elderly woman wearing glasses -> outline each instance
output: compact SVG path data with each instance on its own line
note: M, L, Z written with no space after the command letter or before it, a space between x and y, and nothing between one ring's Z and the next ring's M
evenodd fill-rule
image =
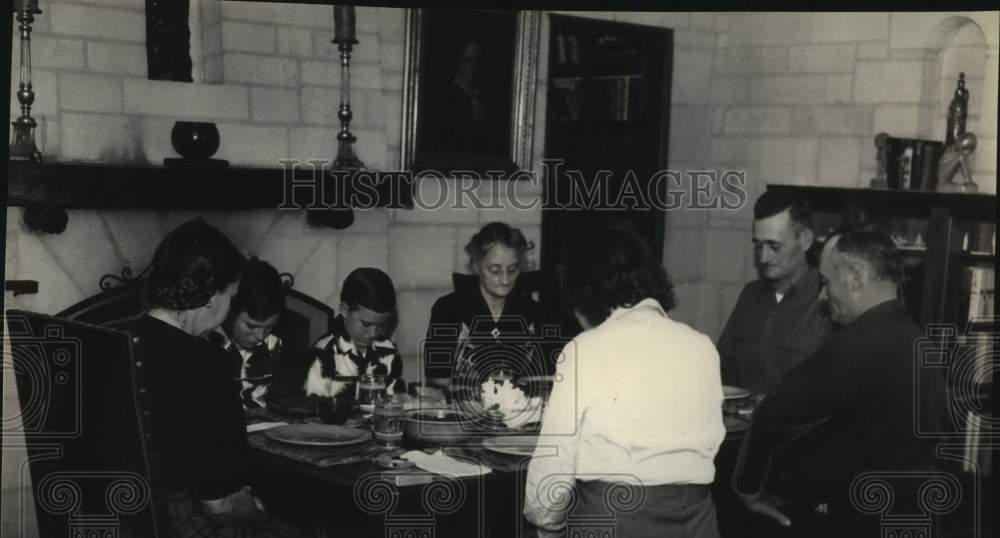
M532 248L521 231L502 222L493 222L486 225L473 236L465 248L474 275L454 275L455 291L437 300L432 308L430 324L424 346L424 372L429 384L440 387L451 387L454 382L464 382L471 388L500 371L516 376L534 376L547 374L548 370L537 342L540 325L539 308L529 295L517 287L518 279L525 265L526 253Z

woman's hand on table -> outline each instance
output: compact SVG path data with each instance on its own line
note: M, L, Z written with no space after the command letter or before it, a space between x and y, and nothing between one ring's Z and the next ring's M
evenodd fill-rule
M777 508L781 504L779 500L771 496L760 494L753 495L739 494L742 503L752 512L771 518L784 527L791 527L791 520Z

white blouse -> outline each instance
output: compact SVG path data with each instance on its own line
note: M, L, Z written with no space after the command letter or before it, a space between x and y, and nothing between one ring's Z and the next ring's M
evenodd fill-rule
M563 348L556 370L556 381L545 411L539 442L528 470L524 511L527 520L544 529L555 530L562 528L571 496L556 493L578 480L622 481L633 485L710 484L714 477L714 458L725 434L721 405L723 400L718 353L710 339L685 324L669 319L656 300L646 299L631 308L618 308L599 326L581 333Z

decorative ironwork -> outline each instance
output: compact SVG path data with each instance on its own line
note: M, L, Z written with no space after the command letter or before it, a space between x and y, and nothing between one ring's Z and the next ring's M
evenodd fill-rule
M286 272L284 273L280 273L279 278L281 279L283 287L287 289L290 289L294 287L294 276L291 274Z
M119 286L127 284L134 281L141 280L151 268L150 264L137 275L133 277L133 270L129 267L124 267L118 276L111 273L101 276L99 282L99 289L106 290Z

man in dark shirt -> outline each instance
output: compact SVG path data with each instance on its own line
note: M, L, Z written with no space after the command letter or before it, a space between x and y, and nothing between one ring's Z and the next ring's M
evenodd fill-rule
M764 394L779 384L786 374L819 348L830 332L829 321L821 311L818 295L820 286L818 272L808 263L806 254L813 243L813 233L810 227L811 212L807 202L780 192L768 191L755 202L753 232L754 259L760 278L745 286L718 341L723 383L744 388L755 394Z
M922 334L917 325L907 318L896 293L903 273L899 254L888 235L868 225L834 233L824 246L819 270L823 285L822 298L828 303L832 320L842 327L820 349L787 375L784 381L764 398L755 414L751 432L743 446L742 468L734 485L749 508L792 527L796 536L878 536L878 517L863 515L851 502L850 486L855 477L864 472L898 473L932 468L932 441L915 436L915 416L934 416L945 402L942 384L921 385L920 394L914 394L917 363L914 343ZM783 496L794 500L785 509L791 520L761 497L768 475L778 475L772 464L786 472ZM789 430L825 419L792 444L795 456L790 463L782 458L770 461L773 451L790 439Z

